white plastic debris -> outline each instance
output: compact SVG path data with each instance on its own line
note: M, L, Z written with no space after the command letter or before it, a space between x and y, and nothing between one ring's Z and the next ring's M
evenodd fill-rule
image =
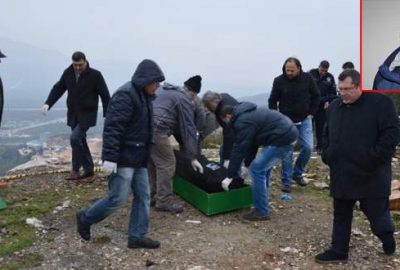
M34 226L35 228L39 228L43 227L42 221L41 221L38 219L34 217L32 218L27 218L26 220L26 224Z
M201 224L201 221L195 220L187 220L184 222L188 223L197 224Z
M288 253L298 253L299 251L295 248L289 247L285 247L287 248L283 248L279 249L283 252Z
M68 208L70 206L71 200L67 200L63 202L62 207L63 208Z

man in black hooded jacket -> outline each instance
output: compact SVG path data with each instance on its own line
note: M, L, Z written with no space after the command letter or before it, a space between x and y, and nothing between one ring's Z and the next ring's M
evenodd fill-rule
M110 102L103 133L103 147L102 156L104 169L109 176L108 181L109 192L107 196L99 200L89 207L77 213L78 234L85 240L91 240L90 226L101 221L111 214L128 201L129 195L133 193L133 197L128 232L128 248L159 248L159 242L146 237L149 227L150 201L150 194L147 167L147 163L149 159L153 132L153 116L152 101L156 90L164 79L163 73L159 67L154 61L145 59L138 66L130 81L121 86L114 94Z

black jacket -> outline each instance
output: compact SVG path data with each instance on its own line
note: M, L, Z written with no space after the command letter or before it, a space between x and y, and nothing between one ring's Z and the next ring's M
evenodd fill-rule
M146 167L152 141L153 129L153 119L152 100L154 96L147 96L144 91L144 86L150 83L163 81L164 77L163 73L156 63L151 60L143 60L138 66L131 80L123 85L114 93L109 105L104 126L103 139L102 159L108 161L117 162L118 166L127 167Z
M400 140L400 133L399 120L393 103L390 98L378 93L368 93L364 92L358 100L352 104L347 105L343 103L341 99L337 99L328 107L326 125L324 130L322 159L330 168L330 188L333 198L346 199L380 198L389 196L391 188L391 159Z
M0 76L0 127L1 125L3 112L4 102L3 86L2 81Z
M230 158L234 141L234 133L231 127L229 127L226 123L222 121L221 113L223 108L228 105L232 106L236 106L240 103L234 98L228 94L224 93L221 93L221 100L217 106L215 113L216 119L220 126L222 127L223 131L223 143L222 156L224 160L230 160Z
M273 87L269 99L269 108L277 110L286 115L295 123L303 121L308 115L315 115L318 109L320 96L319 91L315 83L310 74L301 71L299 75L292 79L288 78L285 73L275 78L273 83Z
M262 145L264 146L268 145L279 146L287 145L295 141L298 136L298 131L290 119L286 116L279 112L265 108L258 108L255 104L247 102L242 102L234 108L234 113L229 125L234 130L235 141L231 155L228 171L228 177L232 178L235 177L244 158L245 166L249 166L254 159L257 153L258 147Z
M87 68L80 76L78 82L76 82L75 72L71 64L63 73L60 79L53 87L45 103L51 108L65 92L68 89L67 104L68 111L67 114L67 125L73 127L78 123L84 128L88 128L96 125L98 105L99 100L97 96L100 96L103 104L103 114L105 117L110 95L107 86L101 73L95 69L89 68L89 62Z
M325 102L332 102L336 97L337 99L337 93L335 80L332 74L330 73L322 77L321 76L318 69L313 69L309 71L310 74L314 80L319 90L320 94L320 103L319 110L323 109Z

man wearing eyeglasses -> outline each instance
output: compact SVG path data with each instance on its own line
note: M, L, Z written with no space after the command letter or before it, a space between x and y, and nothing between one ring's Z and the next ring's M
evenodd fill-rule
M391 161L400 138L399 120L393 103L390 98L379 93L371 93L361 92L359 87L360 77L358 71L349 69L343 71L339 76L339 88L340 98L333 101L327 109L327 115L326 124L323 135L323 144L322 159L330 168L330 191L333 198L334 218L333 222L332 245L327 251L318 254L315 258L318 263L334 263L347 261L348 257L352 218L354 204L359 201L361 209L369 220L372 232L382 241L382 246L385 254L390 255L394 253L396 248L395 240L393 236L394 227L389 210L389 197L391 190Z
M71 127L71 133L70 140L72 151L72 169L70 175L66 177L66 180L77 180L93 176L94 174L94 167L92 157L86 141L86 133L89 128L96 125L99 97L100 96L103 106L103 114L105 118L110 96L105 80L100 72L90 67L88 62L84 53L80 52L75 52L72 56L72 63L63 73L59 81L53 87L45 103L42 108L43 114L46 114L50 108L54 105L63 94L68 90L67 105L67 125ZM84 170L83 175L80 175L79 171L82 166Z

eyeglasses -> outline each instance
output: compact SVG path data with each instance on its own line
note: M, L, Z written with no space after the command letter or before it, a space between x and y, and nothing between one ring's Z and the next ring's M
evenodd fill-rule
M349 92L357 88L354 86L353 87L341 88L339 88L339 92Z

